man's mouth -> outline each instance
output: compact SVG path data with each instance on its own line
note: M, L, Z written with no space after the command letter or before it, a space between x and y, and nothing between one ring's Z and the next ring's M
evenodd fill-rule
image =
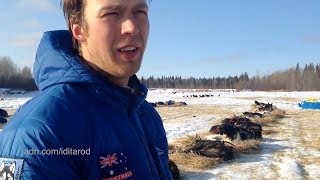
M137 60L138 56L139 56L139 52L140 48L137 46L128 46L120 48L119 47L118 51L120 55L122 58L123 59L127 61L133 61Z
M124 47L126 48L121 48L117 50L120 52L125 53L129 53L132 52L130 53L137 51L138 49L138 47Z

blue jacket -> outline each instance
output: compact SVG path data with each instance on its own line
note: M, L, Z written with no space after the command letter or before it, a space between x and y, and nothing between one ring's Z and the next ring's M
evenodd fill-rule
M168 146L165 131L160 117L153 107L146 102L147 89L138 80L136 76L132 76L129 81L130 88L119 87L113 84L93 70L81 61L72 47L70 32L63 31L53 31L45 33L39 45L34 66L34 75L40 93L22 106L13 116L0 135L0 177L5 174L23 179L117 179L172 179L168 164Z

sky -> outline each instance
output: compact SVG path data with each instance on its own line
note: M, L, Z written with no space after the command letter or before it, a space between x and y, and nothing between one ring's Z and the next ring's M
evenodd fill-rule
M197 1L175 0L152 0L149 6L150 29L148 45L144 57L143 63L138 75L146 77L151 76L159 77L163 76L202 77L222 77L238 75L247 71L249 76L270 74L275 71L282 70L293 67L298 63L303 67L307 63L320 63L320 0L314 0L247 0L235 1L201 0ZM60 0L20 0L6 1L2 0L0 4L0 20L1 24L0 33L0 56L10 56L19 67L28 66L32 67L37 47L43 32L58 29L66 29L65 21L60 6Z

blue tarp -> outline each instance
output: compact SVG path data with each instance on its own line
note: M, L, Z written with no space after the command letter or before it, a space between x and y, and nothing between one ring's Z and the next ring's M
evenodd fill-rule
M320 102L316 102L302 101L303 102L299 103L299 107L301 107L303 109L320 109Z

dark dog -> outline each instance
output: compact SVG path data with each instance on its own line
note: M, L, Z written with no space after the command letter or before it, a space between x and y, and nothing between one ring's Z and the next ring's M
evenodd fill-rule
M7 111L4 110L0 108L0 117L8 117L8 115Z
M172 174L174 180L179 180L180 178L180 174L179 170L177 166L174 162L175 161L173 161L169 159L169 167Z
M7 119L3 117L0 116L0 123L7 123Z
M202 156L211 157L221 158L226 161L229 160L233 159L233 146L230 142L231 146L224 144L229 142L227 142L218 140L202 140L199 138L198 138L189 146L185 149L185 152L188 153L194 153Z

